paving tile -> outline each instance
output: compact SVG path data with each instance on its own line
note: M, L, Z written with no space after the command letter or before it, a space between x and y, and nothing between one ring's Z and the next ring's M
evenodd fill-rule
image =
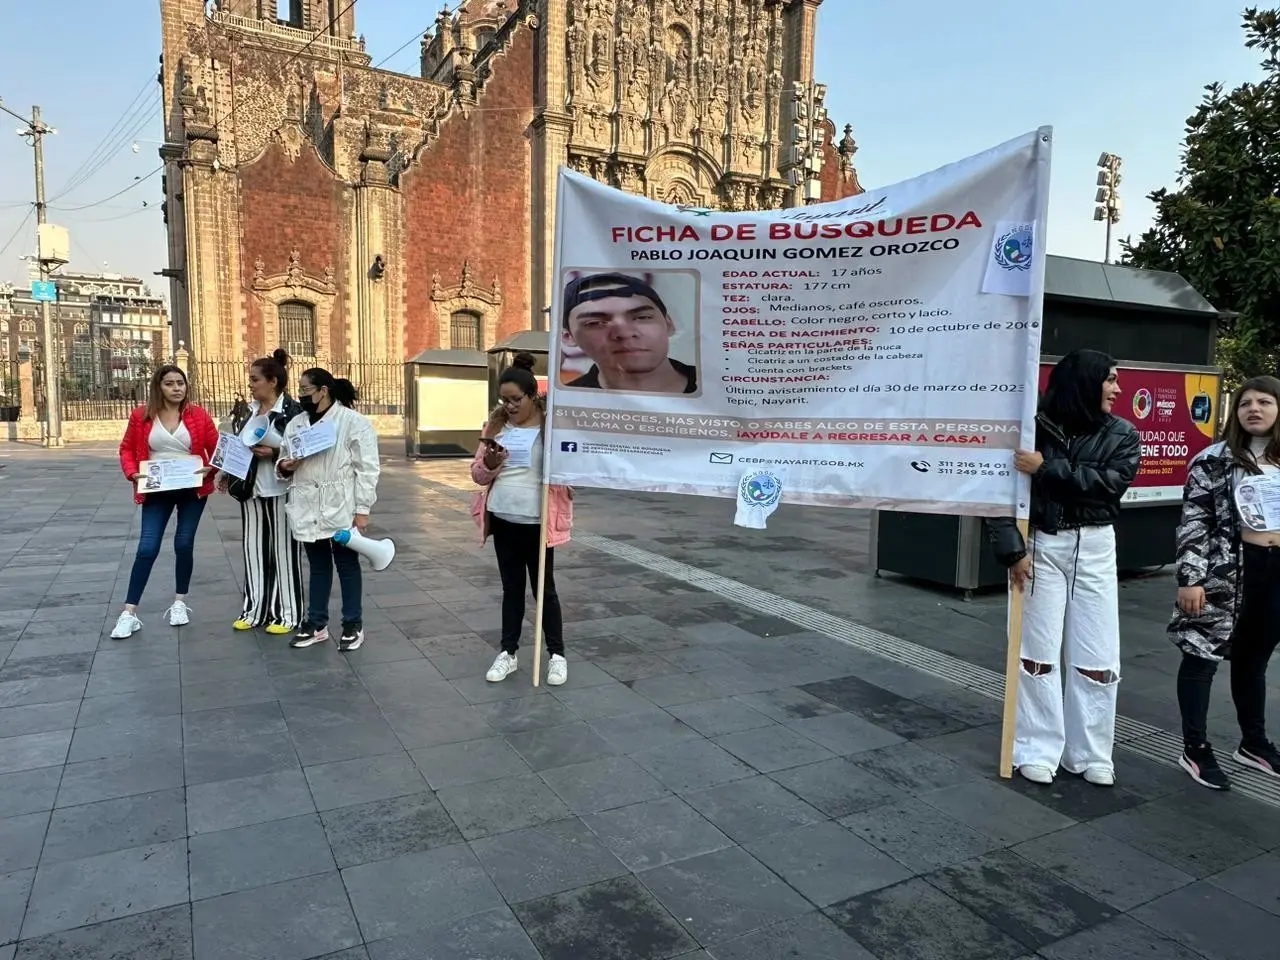
M707 738L771 725L776 721L735 698L718 698L677 704L667 707L668 712Z
M301 770L289 770L260 775L212 782L190 787L187 792L188 825L191 835L214 832L253 824L285 819L315 812L315 808L307 782Z
M756 776L705 790L684 794L684 799L730 838L741 844L825 819L824 815L769 778Z
M542 897L625 874L627 869L580 819L572 818L474 841L470 847L509 904Z
M596 731L622 753L630 754L686 740L699 738L698 732L677 720L666 712L655 707L650 711L594 720L590 723Z
M743 936L715 943L710 947L714 960L876 960L873 956L821 913L814 912L795 919L785 921Z
M76 653L34 657L8 662L0 669L0 684L18 680L88 674L94 662L94 656L90 653Z
M469 840L569 817L570 811L549 788L534 774L441 788L437 795L465 838Z
M0 943L9 943L19 938L25 912L28 906L30 891L36 873L35 869L26 869L0 875Z
M253 677L184 684L181 689L183 710L192 711L275 701L281 697L272 683L266 676Z
M672 914L681 918L683 925L702 943L723 939L806 913L812 908L805 900L742 849L734 847L646 870L641 878L645 885Z
M1038 955L1048 960L1095 960L1100 957L1109 960L1204 960L1201 955L1129 917L1122 916L1043 948Z
M778 722L786 722L842 713L841 708L795 687L785 687L764 692L739 695L735 699Z
M578 722L506 736L506 740L535 772L612 756L617 753L616 749L584 722Z
M177 716L147 718L129 721L76 727L68 757L69 763L129 756L143 756L157 752L173 751L183 746L183 735L181 718Z
M56 702L78 699L83 695L88 678L88 674L73 674L71 675L43 676L11 680L0 681L0 707L7 707Z
M191 907L196 960L219 960L232 957L245 960L307 960L356 946L362 941L342 880L335 874L303 878L196 902Z
M73 728L80 704L80 700L72 700L0 708L0 737L4 738Z
M19 946L21 960L192 960L190 907L182 904L27 940Z
M860 754L851 758L851 762L906 792L919 793L972 781L974 777L972 772L916 743L905 743Z
M62 764L65 760L73 732L69 729L0 738L0 774L10 773Z
M812 740L784 726L776 724L770 727L748 730L717 737L714 742L761 772L767 773L833 758L833 753Z
M133 848L81 859L41 865L36 876L22 929L25 939L182 903L188 901L187 849L185 839Z
M775 772L768 776L831 818L839 818L887 804L899 802L906 799L906 793L877 776L841 758Z
M427 791L419 794L377 801L324 811L321 815L334 857L340 868L386 859L460 842L462 837L454 823L436 797Z
M612 680L606 684L582 688L568 685L554 692L554 696L578 717L584 720L592 721L638 713L652 713L655 706L653 702L622 683Z
M478 711L492 727L504 734L516 734L568 724L580 718L553 696L535 696L503 700L478 706Z
M410 755L432 789L441 788L518 776L529 772L529 766L510 745L500 738L494 737L488 739L448 744L410 751Z
M368 945L371 960L457 960L541 960L540 955L518 921L508 908L500 907L474 915L436 925L406 936L377 941Z
M299 768L299 761L291 739L284 733L272 733L261 736L227 741L203 741L187 745L183 752L186 781L188 786L209 782L257 775Z
M590 828L617 857L633 871L639 871L712 852L730 846L732 842L723 833L685 802L674 796L634 804L583 818Z
M1234 867L1210 878L1209 882L1239 898L1280 917L1280 852L1273 852ZM0 821L0 832L4 825Z
M407 750L493 737L497 733L475 706L465 705L436 708L404 707L400 705L382 707L384 714L393 731Z
M190 869L191 899L199 900L312 875L334 872L336 865L324 830L315 814L194 836L190 841Z
M49 823L41 860L43 864L84 858L140 846L150 846L187 837L184 791L180 788L56 809Z
M1066 774L1057 776L1052 785L1033 784L1020 777L1015 777L1005 783L1007 787L1032 799L1053 810L1079 822L1088 822L1134 807L1143 802L1141 796L1126 789L1123 785L1102 789L1088 783L1081 778Z
M744 845L746 850L772 870L815 905L822 907L877 889L910 879L911 872L837 823L826 821L770 834Z
M1088 825L1079 825L1022 843L1012 848L1015 853L1051 872L1117 910L1126 911L1191 883L1193 877Z
M85 697L94 698L112 695L126 694L138 691L176 687L180 684L179 667L176 663L151 667L92 670L85 693Z
M171 747L146 754L113 757L68 764L62 769L61 785L57 795L57 807L64 807L165 790L181 786L183 782L181 752Z
M587 814L667 796L668 790L631 758L610 756L594 760L566 765L541 771L541 777L575 814Z
M77 723L78 727L155 717L173 716L180 713L182 700L179 688L175 685L170 687L153 688L106 696L86 698L82 704Z
M879 849L914 871L921 872L944 867L988 852L999 846L997 842L965 826L958 821L917 800L909 800L900 803L882 806L840 819L841 823Z
M1131 917L1196 951L1217 960L1271 960L1275 957L1276 945L1280 940L1280 918L1238 898L1209 883L1200 882L1184 887L1133 911Z
M530 696L531 684L524 667L518 673L510 677L505 682L492 683L486 680L483 673L468 676L449 681L456 691L464 697L466 701L474 705L494 702L499 700L520 698Z
M903 738L852 714L846 713L836 713L817 717L786 721L785 726L820 745L835 754L843 756L867 752L903 743Z
M1000 850L928 875L926 879L935 886L1032 951L1116 917L1117 911L1082 892L1052 874L1009 851Z
M388 753L401 749L401 742L373 703L354 705L349 701L316 699L282 704L290 734L303 764L308 765Z
M1017 843L1073 826L1075 821L1036 802L1028 796L1014 792L996 783L975 780L920 794L919 799L970 827L1003 844Z
M633 877L622 877L514 906L515 913L544 960L665 960L687 954L697 948L697 943L645 887Z
M1215 874L1260 855L1265 851L1237 834L1221 829L1218 824L1185 814L1175 809L1148 804L1097 819L1092 823L1095 828L1196 878L1202 878Z
M751 767L737 759L726 750L712 742L700 738L671 744L633 754L633 759L672 791L702 790L729 781L740 780L754 775Z
M44 811L0 819L0 875L6 874L36 866L41 854L50 815Z
M858 715L906 739L919 739L933 737L963 729L970 724L917 701L903 697L852 676L802 685L802 690Z
M0 775L0 817L10 817L52 810L64 768L49 767L9 774Z
M288 731L280 705L276 703L259 703L198 711L186 713L181 720L185 746L224 743L273 734L286 734Z
M426 789L426 781L407 753L402 750L395 753L313 766L303 768L317 808L321 811L371 801L418 793Z
M467 845L457 844L429 850L407 854L392 859L345 869L342 876L365 939L371 941L403 936L446 922L502 906L502 898Z
M827 915L841 928L880 960L1011 960L1024 956L1025 950L1019 943L971 911L921 879L916 878L894 886L868 893L828 908Z
M717 694L716 689L703 678L694 674L685 673L641 678L634 681L631 686L634 691L656 704L663 707L715 698Z

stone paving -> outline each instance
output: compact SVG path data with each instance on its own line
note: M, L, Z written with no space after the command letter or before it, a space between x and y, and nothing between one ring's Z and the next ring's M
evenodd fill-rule
M0 447L0 930L0 959L529 960L776 960L944 960L1044 958L1272 960L1280 942L1280 811L1242 795L1205 792L1170 766L1127 753L1118 757L1121 786L1102 791L1065 774L1052 789L997 779L998 703L583 543L556 556L570 655L570 683L556 690L531 688L527 652L519 674L496 686L482 679L498 640L497 579L491 553L478 550L462 498L463 465L387 463L374 524L395 536L401 553L390 571L366 574L366 647L351 656L229 630L238 609L239 523L234 502L215 497L198 536L192 626L161 626L173 576L163 553L140 611L146 628L127 642L108 640L132 561L138 518L110 449L82 447L54 453L12 444ZM973 601L869 575L865 516L781 509L764 533L733 529L728 503L581 491L579 529L733 579L996 671L1001 668L1003 611L998 597ZM1124 585L1124 713L1173 730L1172 676L1178 660L1161 635L1172 583L1162 575ZM1220 745L1232 742L1225 682L1212 721Z

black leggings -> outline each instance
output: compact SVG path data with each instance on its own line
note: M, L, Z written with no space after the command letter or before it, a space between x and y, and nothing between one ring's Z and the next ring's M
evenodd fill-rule
M526 577L536 596L541 531L539 524L522 524L512 523L490 514L489 523L503 589L501 646L504 651L514 654L518 649L525 609ZM546 554L546 570L544 586L543 631L547 650L550 655L564 655L564 646L561 608L554 582L554 551L548 547Z
M1268 548L1246 543L1241 574L1240 610L1231 640L1231 688L1244 748L1260 748L1267 743L1265 719L1267 665L1280 637L1280 548ZM1212 682L1219 662L1184 653L1177 680L1177 693L1182 717L1184 744L1196 746L1207 742L1207 717Z

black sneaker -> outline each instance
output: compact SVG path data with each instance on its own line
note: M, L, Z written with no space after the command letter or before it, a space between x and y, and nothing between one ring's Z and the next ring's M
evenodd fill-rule
M346 652L357 650L364 643L364 633L362 623L358 621L344 621L339 646L339 651Z
M1219 765L1211 746L1207 743L1199 746L1186 746L1178 764L1199 784L1211 789L1226 791L1230 789L1230 781Z
M1280 778L1280 754L1273 743L1267 742L1257 747L1245 747L1242 743L1233 754L1233 759L1245 766L1251 767L1271 776Z
M315 644L322 643L329 639L329 634L327 626L317 626L309 621L304 621L295 634L289 645L293 648L304 648Z

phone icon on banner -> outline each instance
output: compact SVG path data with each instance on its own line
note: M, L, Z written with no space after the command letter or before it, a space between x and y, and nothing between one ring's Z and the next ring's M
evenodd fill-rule
M1196 395L1192 400L1190 408L1190 412L1193 422L1205 424L1210 423L1212 418L1212 401L1208 394L1203 392Z

